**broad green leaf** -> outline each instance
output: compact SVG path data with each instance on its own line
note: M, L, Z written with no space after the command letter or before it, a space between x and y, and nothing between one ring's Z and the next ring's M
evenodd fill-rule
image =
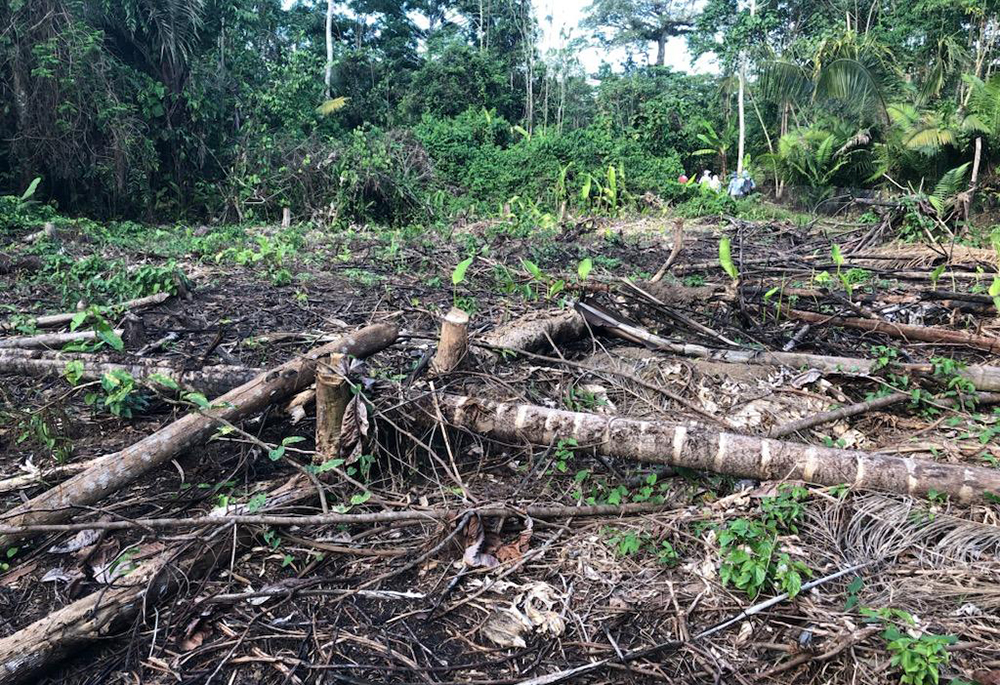
M148 380L159 384L171 390L175 391L179 390L179 386L175 380L170 377L160 373L154 373L149 376Z
M592 259L588 257L582 260L578 265L578 275L581 280L586 280L591 272L593 267L593 263Z
M739 275L731 256L731 240L727 237L721 239L719 245L719 259L722 267L730 277L734 281L738 280Z
M834 243L831 247L831 256L834 263L838 268L843 265L845 261L840 248L838 244Z
M270 450L268 454L269 458L273 461L276 461L282 458L285 453L285 446L279 446Z
M210 402L203 394L195 392L189 392L184 395L184 399L196 405L202 409L208 409L210 406Z
M536 280L544 280L544 275L538 266L530 260L522 259L522 264L528 273Z
M361 494L356 494L351 497L350 504L353 506L363 504L371 498L372 494L370 491L366 491Z
M41 180L41 177L36 177L29 185L28 187L22 195L20 199L21 202L25 202L31 198L34 195Z
M72 317L70 325L70 330L74 331L86 321L88 315L88 311L84 310L78 312Z
M463 282L467 271L469 267L474 261L475 257L473 256L461 261L455 268L452 274L452 283L457 286Z

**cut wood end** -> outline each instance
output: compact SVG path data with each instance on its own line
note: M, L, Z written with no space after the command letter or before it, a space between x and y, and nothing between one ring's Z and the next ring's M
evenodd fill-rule
M463 326L467 325L470 320L468 313L461 309L454 306L443 319L448 323Z

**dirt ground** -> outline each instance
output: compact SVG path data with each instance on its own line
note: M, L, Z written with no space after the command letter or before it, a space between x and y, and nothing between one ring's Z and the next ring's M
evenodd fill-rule
M436 233L247 229L165 227L146 237L88 226L32 245L10 235L4 250L19 267L0 275L10 337L30 331L26 316L74 310L78 299L105 306L141 294L137 270L152 266L186 275L179 293L136 314L141 335L123 349L85 349L119 363L152 358L181 371L222 364L264 370L290 360L326 338L378 321L400 326L400 341L351 371L366 418L348 480L323 478L326 501L354 513L424 508L454 510L453 519L321 526L247 527L244 543L209 575L182 580L168 601L144 605L138 619L74 650L35 683L543 683L545 674L603 662L566 682L736 682L897 683L902 674L887 632L895 625L920 646L954 635L939 649L941 682L1000 682L1000 509L991 501L962 506L942 496L920 501L902 495L738 478L602 457L587 445L504 443L419 422L412 398L445 392L623 417L694 422L759 437L789 421L865 400L883 390L925 388L919 399L801 431L786 440L979 466L998 466L996 415L987 400L971 406L954 368L995 362L995 354L964 346L926 343L832 325L812 325L797 342L795 352L887 359L881 372L864 375L721 362L671 354L598 332L524 358L479 350L459 372L433 378L424 371L443 313L456 304L471 312L472 341L530 311L551 311L584 298L669 341L710 347L782 350L804 324L781 314L791 291L825 290L819 295L794 294L794 307L848 317L863 305L887 320L995 335L995 314L979 300L986 293L972 253L953 283L932 285L970 295L970 311L926 297L931 280L897 278L898 272L934 272L937 257L915 249L851 251L858 234L832 237L788 223L708 219L688 224L677 260L664 280L644 288L662 303L656 307L622 282L646 283L672 252L673 222L648 219L586 221L546 236L487 221ZM0 481L36 472L41 480L0 491L0 508L6 512L61 481L52 469L116 452L193 410L172 393L141 388L125 399L132 417L110 414L101 383L0 373ZM241 424L242 433L223 433L72 517L75 522L187 517L230 508L300 473L291 461L311 462L315 412L295 423L279 402ZM131 570L148 558L175 553L175 562L211 551L204 532L138 529L40 535L8 547L0 578L0 640L82 597L129 584ZM725 542L743 525L772 525L774 544L756 592L730 577L742 546ZM648 504L642 513L530 519L528 506ZM701 634L794 585L791 569L802 583L849 571L705 636ZM72 270L90 258L100 260L86 279L127 285L85 291ZM719 265L719 239L730 237L738 287ZM460 518L461 511L504 504L519 514ZM902 376L896 363L934 361L934 374ZM314 498L278 513L315 515L321 507ZM282 459L270 451L292 436L304 438ZM455 265L475 253L465 277L453 283ZM830 262L833 242L849 257L847 265ZM124 315L112 310L106 317L115 328ZM473 547L499 563L482 562Z

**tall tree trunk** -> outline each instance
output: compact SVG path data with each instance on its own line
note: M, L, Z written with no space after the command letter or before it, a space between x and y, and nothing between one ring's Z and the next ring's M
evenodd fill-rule
M746 129L745 112L745 96L747 64L748 57L745 49L741 53L740 62L738 101L739 136L738 147L737 174L742 173L744 166ZM756 0L750 0L750 16L754 18L756 10Z
M333 32L334 0L328 0L327 4L325 28L326 46L326 52L327 58L325 72L325 81L326 99L332 98L333 49Z
M664 66L665 62L665 49L667 40L667 36L665 34L661 34L657 40L657 49L656 66Z

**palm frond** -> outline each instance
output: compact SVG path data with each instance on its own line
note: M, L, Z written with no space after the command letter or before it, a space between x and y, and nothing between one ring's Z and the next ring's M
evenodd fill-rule
M949 170L943 175L936 185L932 195L940 199L946 204L958 194L965 184L965 175L970 165L968 162Z
M347 105L350 99L349 97L344 96L340 96L325 101L315 109L317 113L323 116L329 115L341 109Z
M859 60L842 58L832 62L822 69L816 84L816 96L835 98L851 104L857 111L864 113L872 113L876 119L885 121L887 107L880 84L871 70Z
M804 101L812 98L813 84L807 72L797 64L786 60L769 60L762 65L757 84L764 98L776 102L787 102Z

